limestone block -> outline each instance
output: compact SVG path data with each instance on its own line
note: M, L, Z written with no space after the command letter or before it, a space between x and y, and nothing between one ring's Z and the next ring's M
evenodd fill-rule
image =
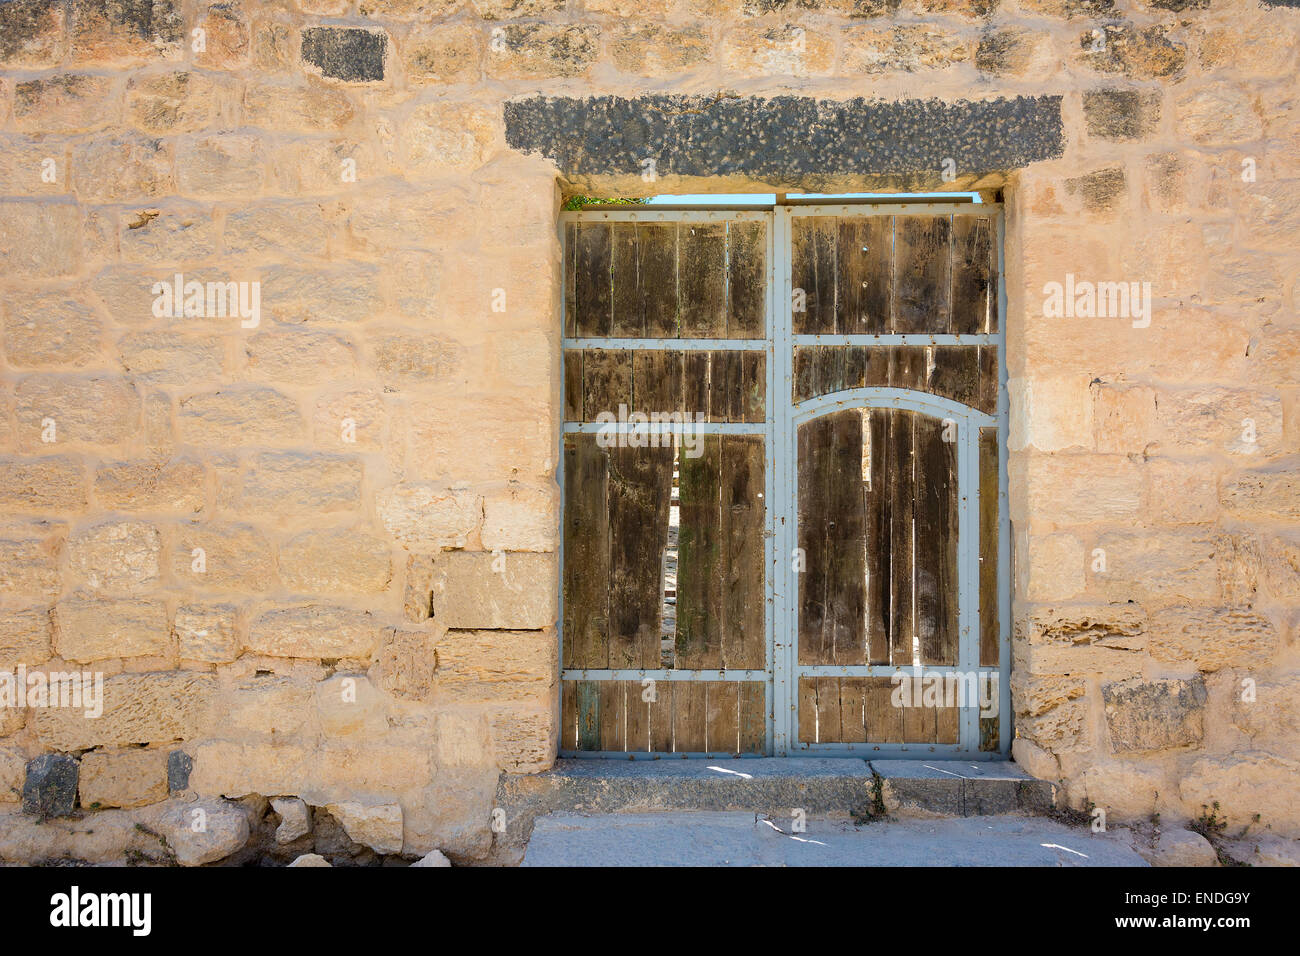
M557 555L531 552L487 552L449 551L437 556L433 564L431 616L445 627L461 629L492 628L530 629L555 625L557 613L558 565Z
M129 808L141 806L165 800L168 795L167 773L168 753L165 749L131 749L113 752L96 751L84 755L81 760L80 795L82 808L95 809L111 807Z
M370 612L320 604L271 609L261 613L251 624L247 648L259 653L275 657L329 658L368 658L379 638L379 626Z
M122 746L145 743L164 744L175 740L196 738L205 729L209 706L215 686L213 675L191 672L162 672L158 673L129 673L105 678L103 688L103 714L96 718L87 718L85 710L65 707L34 709L30 717L37 739L43 746L62 751L85 750L100 746Z
M367 805L352 801L327 804L327 811L338 820L353 841L370 847L378 853L385 854L400 853L403 845L402 810L397 804Z
M282 819L275 832L276 842L281 845L291 843L310 832L311 826L309 809L304 801L296 797L279 797L271 799L272 808Z
M241 849L249 839L248 821L243 810L221 800L204 800L196 803L179 803L170 807L159 816L158 831L166 839L178 862L184 866L195 866L218 861Z
M1148 681L1137 679L1102 684L1102 693L1112 747L1116 753L1153 751L1196 744L1201 741L1204 731L1205 706L1208 696L1203 680L1198 678L1193 680L1164 680Z

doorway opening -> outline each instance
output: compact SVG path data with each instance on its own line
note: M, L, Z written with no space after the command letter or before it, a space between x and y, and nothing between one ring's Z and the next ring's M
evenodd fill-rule
M1000 756L1009 750L1009 550L1006 501L1005 309L1002 206L963 194L918 196L681 196L619 205L591 204L562 214L564 314L563 516L561 602L562 756L630 758L755 755Z

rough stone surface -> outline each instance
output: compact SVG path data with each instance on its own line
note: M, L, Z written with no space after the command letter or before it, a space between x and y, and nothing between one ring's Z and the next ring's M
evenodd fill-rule
M80 798L82 807L94 809L105 807L136 807L158 802L166 798L168 791L166 777L167 751L150 749L115 752L95 752L84 755L81 761Z
M1050 96L960 103L914 101L875 103L863 100L824 102L798 97L717 99L677 96L630 98L603 97L587 99L537 98L506 103L506 140L514 149L545 154L568 174L639 173L642 159L653 158L661 175L743 175L784 179L797 170L812 173L905 173L940 169L945 158L952 158L961 170L986 170L1013 167L1058 155L1063 147L1059 98ZM781 129L802 129L798 140L783 137Z
M1213 847L1202 835L1186 830L1167 830L1160 833L1153 848L1146 849L1139 846L1138 851L1153 867L1212 867L1218 865L1218 857Z
M166 840L176 859L182 866L196 866L221 860L243 847L250 835L247 817L241 808L220 800L206 800L195 803L183 802L174 804L163 812L158 821L158 830Z
M431 851L419 860L412 864L413 867L452 867L451 863L441 851L435 849Z
M1134 752L1160 750L1199 743L1203 735L1204 711L1207 695L1203 680L1188 681L1167 680L1155 681L1135 680L1103 684L1102 691L1112 746L1116 752Z
M522 865L527 866L898 866L901 859L914 866L1145 866L1143 859L1122 838L1092 834L1051 821L1008 817L923 821L878 822L862 828L840 821L810 820L801 834L791 833L788 813L758 819L753 812L678 812L674 813L631 813L610 818L558 813L539 819Z
M79 773L79 764L75 757L59 754L46 754L28 761L22 795L23 812L44 817L69 816L73 811L76 803Z
M331 867L332 865L322 856L318 854L312 853L300 855L287 865L290 867Z
M388 42L385 34L364 29L319 27L302 30L301 45L303 60L319 69L327 77L352 82L367 82L384 80L385 58Z
M569 198L701 193L971 191L1002 207L1008 478L1012 755L1077 811L1091 802L1121 822L1187 827L1216 803L1244 862L1256 859L1253 838L1300 836L1293 782L1300 753L1296 642L1300 617L1300 329L1294 317L1300 227L1293 159L1300 154L1295 3L1248 0L726 0L307 0L269 5L232 0L6 0L0 11L0 667L103 674L104 714L40 705L0 707L0 860L169 863L152 830L170 800L239 798L251 835L230 864L284 864L314 849L336 866L385 863L323 811L328 804L400 807L403 863L438 848L456 865L479 863L509 848L488 825L500 777L543 776L578 741L559 671L564 404L575 397L562 356L579 256L566 258L557 216ZM29 760L52 753L85 760L78 816L45 820L18 812ZM890 781L951 810L1006 796L967 793L969 780ZM293 794L313 808L313 832L281 846L269 800ZM1049 283L1097 283L1103 314L1052 315ZM160 302L159 283L199 289L179 311ZM1136 288L1140 314L1119 314L1118 285ZM608 320L628 319L623 287L610 289ZM931 377L952 372L936 348ZM729 280L715 304L730 315Z
M190 774L193 768L193 762L189 755L179 749L168 752L167 767L167 780L168 790L173 793L183 791L188 788Z
M557 608L555 598L558 588L558 568L554 555L533 553L484 553L453 551L444 553L434 561L431 585L431 617L446 627L460 629L533 629L552 626L556 622Z
M311 831L311 822L309 808L304 801L296 797L281 797L270 800L274 810L282 819L275 832L276 843L289 844Z
M370 847L377 852L386 854L401 853L403 844L402 811L398 805L365 805L351 801L330 805L326 808L342 825L351 839Z

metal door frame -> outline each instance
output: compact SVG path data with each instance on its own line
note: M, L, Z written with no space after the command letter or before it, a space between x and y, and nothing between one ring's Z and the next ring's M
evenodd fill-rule
M771 205L710 206L705 209L633 206L561 212L558 225L558 237L563 251L566 223L578 221L658 223L757 221L767 222L765 252L767 259L763 338L748 339L561 337L561 377L564 350L578 348L708 351L728 350L765 352L765 422L692 424L692 429L697 435L756 434L764 435L764 559L770 572L765 575L765 598L766 666L764 670L588 669L565 669L564 661L563 533L559 542L560 574L558 584L557 650L560 680L619 680L764 682L766 736L765 753L738 755L743 758L772 756L774 700L773 693L773 577L770 571L774 550L772 501L775 493L775 428L779 415L774 407L773 336L778 308L774 292L776 273L775 218ZM706 752L572 751L559 747L559 757L636 760L702 757L718 759L736 757L731 753ZM564 500L563 436L576 433L594 433L607 426L597 423L562 423L557 471L561 508ZM668 424L636 426L637 432L681 434L685 426ZM561 330L566 330L564 310L566 299L561 295ZM632 426L621 424L614 427L621 432L632 431ZM562 714L558 714L557 726L563 727Z
M773 681L787 690L774 716L773 754L825 756L869 754L901 758L941 755L973 760L1000 759L1009 751L1011 733L1009 676L1010 654L1010 557L1007 466L1006 312L1003 209L1000 204L830 202L778 205L775 226L779 289L774 361L780 381L781 425L773 435L785 435L777 493L773 501L778 553L785 556L773 565L777 594L784 598L773 603L773 640L777 649ZM887 676L906 671L895 665L798 665L798 581L792 559L798 540L797 426L839 408L897 407L955 420L958 430L958 664L922 666L921 673L998 672L999 751L981 751L977 709L966 707L960 711L958 743L800 743L798 737L798 681L801 676ZM838 216L991 215L995 222L998 332L967 335L913 334L797 335L793 334L792 227L795 217ZM835 345L945 345L997 345L998 377L996 414L990 415L931 393L881 386L858 388L820 395L797 403L793 400L793 354L796 346ZM999 463L998 514L998 587L999 665L979 666L978 440L980 427L997 427Z
M950 202L848 201L810 202L806 200L763 205L691 207L616 207L562 212L556 232L563 251L566 223L577 221L666 223L767 220L766 336L761 339L561 338L561 357L568 348L719 350L766 350L765 422L761 423L706 423L695 426L698 434L763 434L765 451L766 670L565 669L563 662L563 573L558 578L557 654L560 680L765 681L767 753L742 756L854 756L872 754L899 758L960 755L965 760L1001 759L1008 753L1012 734L1010 700L1010 534L1007 461L1008 425L1004 216L1001 204ZM976 709L961 709L958 744L798 743L798 680L800 676L886 676L903 670L895 665L801 666L797 662L797 579L791 563L797 539L797 426L835 409L852 407L898 407L954 419L958 428L958 493L960 503L958 537L958 670L999 673L999 750L981 751ZM995 222L998 332L969 335L794 335L792 306L792 223L795 216L991 215ZM991 415L930 393L880 386L841 391L793 402L793 355L795 346L820 345L904 345L985 344L998 346L997 414ZM978 439L980 427L998 428L998 587L999 665L979 666L978 591ZM731 756L719 753L685 753L572 751L559 747L561 757L635 759ZM561 505L564 499L564 435L599 431L600 423L562 423L557 471ZM660 433L682 431L678 425L642 425L637 428ZM930 665L922 673L952 671L952 666ZM564 562L562 534L558 549L561 570ZM566 328L561 294L561 330Z

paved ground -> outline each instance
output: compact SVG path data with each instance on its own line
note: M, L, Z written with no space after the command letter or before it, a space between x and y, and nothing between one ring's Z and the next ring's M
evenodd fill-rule
M522 864L527 866L1147 866L1121 835L1099 835L1042 818L1007 815L886 822L857 826L847 822L807 820L806 832L792 833L789 818L771 820L742 812L673 811L657 813L580 814L558 813L538 817Z

